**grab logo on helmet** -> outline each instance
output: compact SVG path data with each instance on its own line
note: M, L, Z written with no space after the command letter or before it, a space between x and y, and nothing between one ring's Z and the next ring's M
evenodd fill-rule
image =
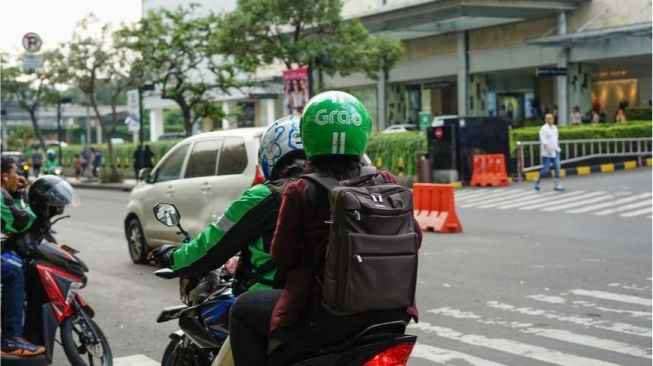
M352 108L352 111L350 112L343 110L334 110L330 112L326 109L322 109L318 110L315 116L315 123L321 126L329 124L333 124L337 123L347 125L352 124L356 126L361 126L362 122L362 116Z

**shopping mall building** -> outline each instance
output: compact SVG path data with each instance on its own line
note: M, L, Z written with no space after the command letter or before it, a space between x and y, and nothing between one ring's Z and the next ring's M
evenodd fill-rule
M598 107L610 121L619 104L625 102L630 106L651 105L651 0L645 0L378 0L345 0L343 4L343 17L359 18L372 34L382 34L402 41L405 51L398 63L378 80L371 80L361 74L323 78L324 87L349 91L363 100L380 129L395 123L417 123L419 112L429 112L435 115L479 116L484 115L508 115L519 121L538 118L544 111L556 112L564 124L573 106L578 106L582 113ZM225 111L245 110L237 120L225 121L219 126L205 124L204 129L257 125L266 125L282 115L281 76L283 68L273 66L260 71L254 78L260 86L215 97L223 102ZM150 98L146 101L153 125L162 127L162 109L175 107L166 101ZM143 0L144 13L162 7L173 8L188 1L179 0ZM229 11L235 7L235 1L213 2L206 0L200 2L206 8L216 11Z

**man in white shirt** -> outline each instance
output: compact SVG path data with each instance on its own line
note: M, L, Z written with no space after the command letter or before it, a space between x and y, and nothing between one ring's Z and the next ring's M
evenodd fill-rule
M550 176L550 165L553 164L555 171L555 180L554 191L564 191L564 189L560 183L560 149L558 141L559 139L558 129L554 124L554 116L549 113L545 115L545 124L539 129L539 137L541 144L541 155L543 167L538 178L535 182L534 187L536 191L540 191L540 180L544 177Z

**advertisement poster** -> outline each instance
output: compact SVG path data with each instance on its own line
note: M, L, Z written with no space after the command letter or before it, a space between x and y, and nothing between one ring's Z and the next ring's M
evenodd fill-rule
M301 115L305 106L309 100L308 67L304 67L302 68L285 70L283 73L284 91L284 115Z
M124 123L128 125L128 130L131 132L137 132L140 128L140 121L139 98L138 89L127 90L127 117Z

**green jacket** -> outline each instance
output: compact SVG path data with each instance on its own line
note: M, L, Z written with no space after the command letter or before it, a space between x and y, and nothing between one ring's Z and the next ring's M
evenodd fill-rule
M6 190L2 188L1 203L1 232L4 234L17 234L29 230L34 222L36 217L32 210L19 198L15 198Z
M54 173L54 172L50 170L53 170L61 166L57 160L46 159L43 168L45 173Z
M270 254L270 246L276 225L282 190L290 180L280 180L257 185L249 189L237 200L232 203L218 220L212 223L194 239L180 247L173 253L171 268L180 276L198 276L206 273L222 265L229 259L240 252L240 261L236 277L238 281L250 290L276 288L281 287L283 280L277 277L277 273L272 264ZM258 281L251 280L260 277Z

